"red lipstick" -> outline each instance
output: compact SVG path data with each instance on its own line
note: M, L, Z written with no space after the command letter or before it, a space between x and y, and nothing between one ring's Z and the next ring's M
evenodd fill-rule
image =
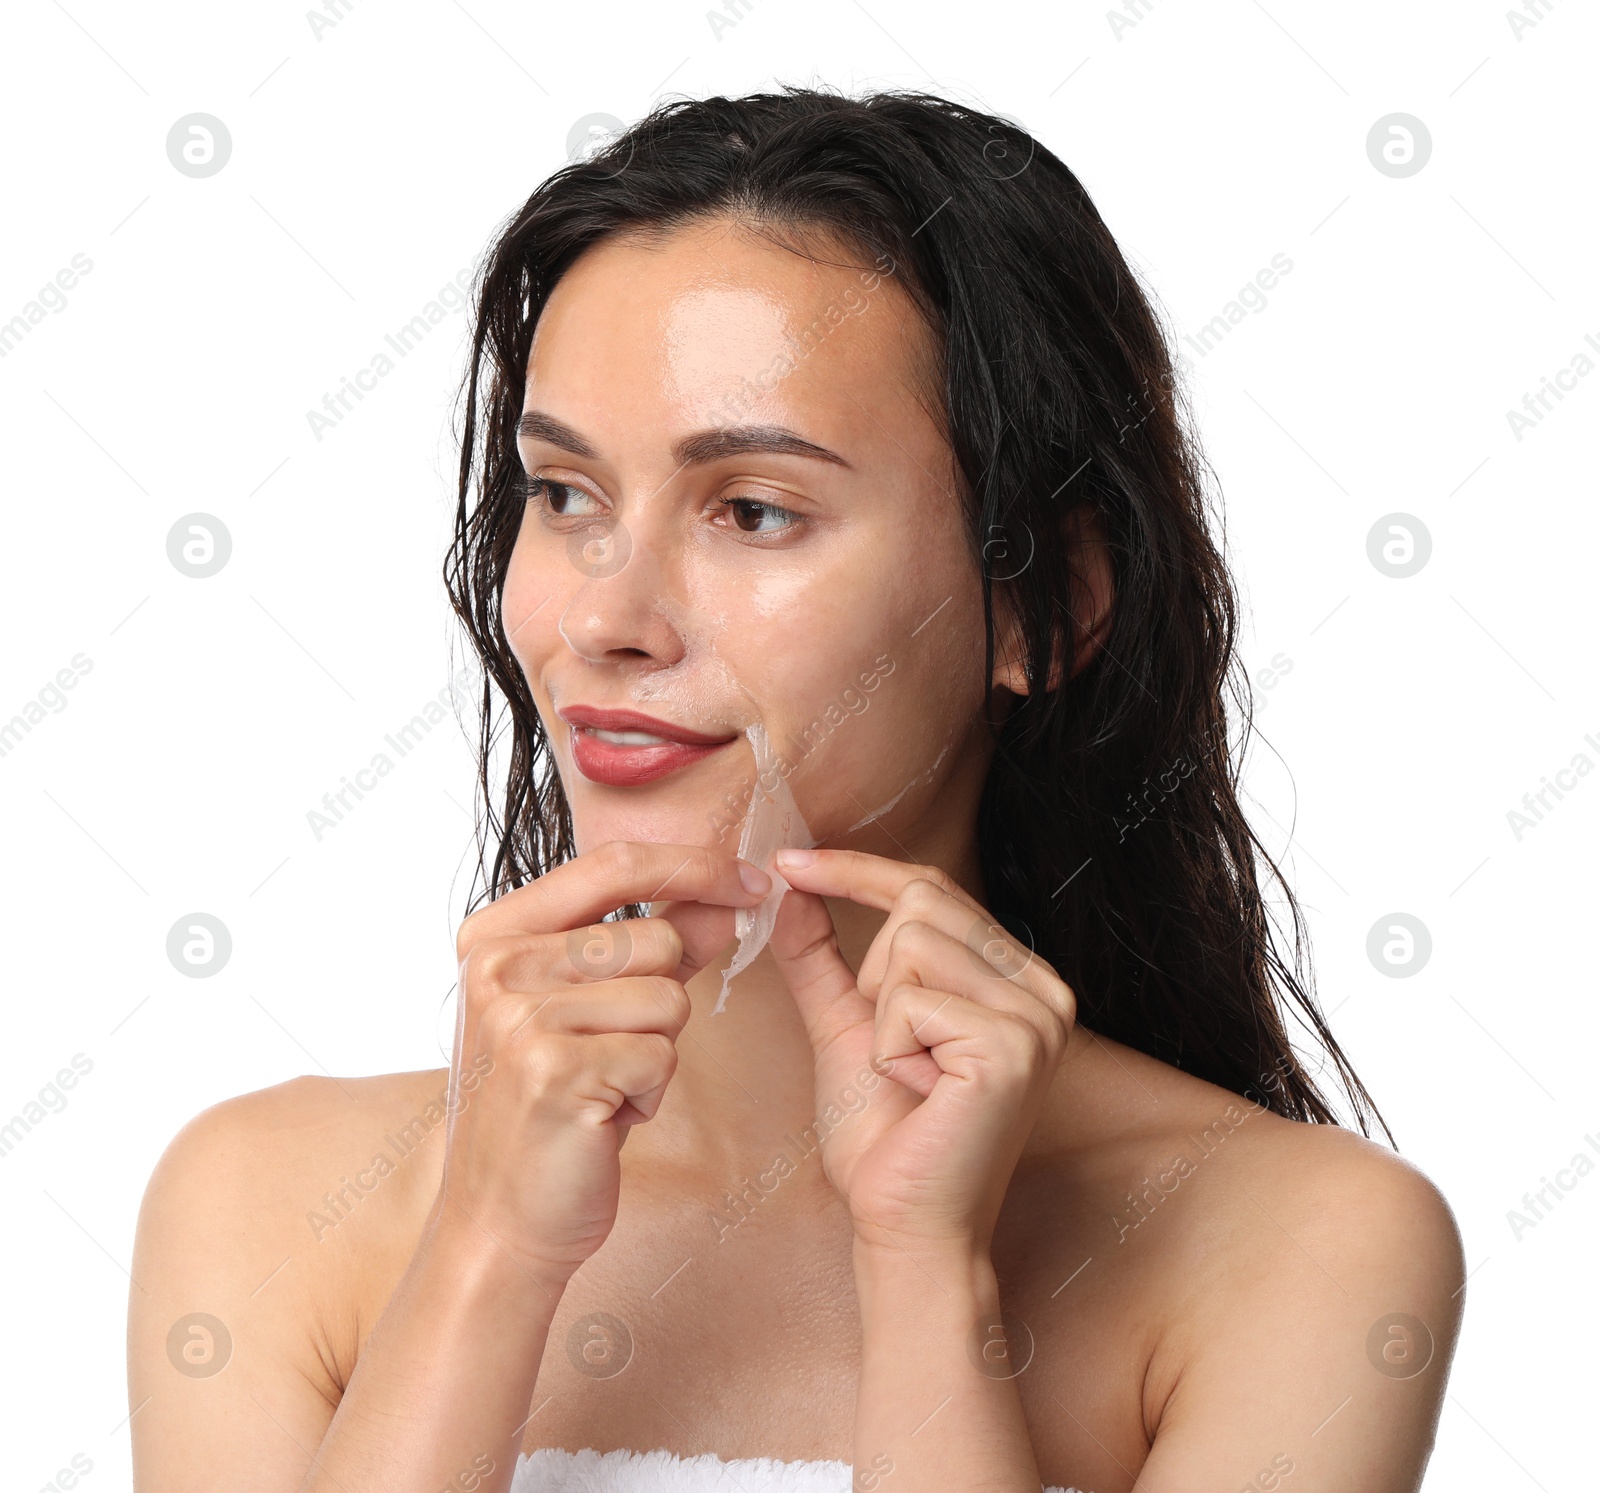
M714 753L737 736L700 733L632 710L598 708L575 705L557 710L558 716L569 725L573 758L579 770L588 780L611 786L634 786L655 780Z

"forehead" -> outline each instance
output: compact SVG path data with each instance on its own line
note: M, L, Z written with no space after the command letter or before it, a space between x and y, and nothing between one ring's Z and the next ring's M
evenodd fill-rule
M568 405L576 419L626 401L633 408L671 406L683 415L728 421L740 412L831 411L852 425L888 405L904 405L928 385L933 336L895 278L838 244L808 235L811 255L784 247L731 220L715 219L679 227L661 236L616 236L591 247L562 275L543 308L529 357L527 405Z

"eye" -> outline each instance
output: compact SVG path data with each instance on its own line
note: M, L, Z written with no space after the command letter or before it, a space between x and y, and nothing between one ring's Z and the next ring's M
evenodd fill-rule
M746 497L734 496L719 500L720 507L733 518L734 526L742 532L757 534L773 534L797 527L802 521L800 515L777 505Z
M552 515L562 517L586 517L599 516L604 510L598 499L576 485L558 482L528 475L523 482L525 500L542 503Z

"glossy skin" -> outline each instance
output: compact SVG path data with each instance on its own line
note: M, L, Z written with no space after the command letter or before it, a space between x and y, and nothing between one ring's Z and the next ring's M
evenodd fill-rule
M586 441L593 458L526 434L520 445L529 472L559 487L530 501L503 595L505 628L546 722L572 704L634 708L705 733L733 734L758 719L792 764L788 782L817 840L831 844L898 796L871 835L857 831L850 844L911 859L941 859L971 839L967 818L988 762L978 723L985 697L981 588L956 490L951 454L923 405L923 380L906 376L929 356L924 333L888 276L818 265L720 226L681 235L669 254L617 243L599 246L562 277L543 312L530 359L525 415L549 415ZM702 762L643 793L594 785L575 769L567 732L558 725L552 741L572 805L579 851L615 838L708 844L708 825L751 764L747 746ZM785 427L846 461L766 452L684 462L674 448L687 437L732 425ZM769 394L758 385L817 322L826 329Z
M1034 1488L1042 1481L1104 1493L1414 1488L1430 1446L1464 1293L1459 1237L1439 1192L1408 1163L1344 1130L1296 1125L1085 1029L1056 972L992 935L976 870L975 812L989 758L982 716L1024 685L1006 655L984 679L980 592L945 446L924 403L925 335L898 290L715 224L590 251L558 285L539 325L525 404L581 434L590 454L556 448L548 421L522 443L530 473L570 487L529 502L504 599L507 630L554 742L582 853L461 925L462 994L454 1069L359 1080L299 1079L207 1110L175 1139L149 1185L136 1248L129 1343L136 1474L141 1489L479 1489L505 1489L518 1445L851 1460L857 1489ZM753 760L740 731L756 719L792 754L789 784L824 853L794 866L773 943L712 1017L735 908L755 903L730 853ZM625 705L731 742L679 771L625 788L584 779L557 709ZM698 431L739 423L782 426L846 459L754 451L685 463L677 444ZM226 1370L208 1378L175 1371L166 1346L173 1322L199 1310L225 1321L234 1341ZM863 302L772 388L731 408L728 394L852 290ZM621 948L615 928L568 935L630 899L655 904ZM1091 588L1080 667L1115 598L1091 551ZM1388 1334L1394 1313L1427 1324L1432 1354L1417 1373L1414 1336ZM358 1181L335 1209L320 1200L347 1177Z

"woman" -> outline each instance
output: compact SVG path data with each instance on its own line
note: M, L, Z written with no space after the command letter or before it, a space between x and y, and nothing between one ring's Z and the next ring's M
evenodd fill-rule
M146 1193L129 1327L136 1475L150 1493L233 1484L279 1493L668 1485L893 1489L1408 1490L1421 1480L1459 1324L1463 1259L1449 1207L1421 1173L1366 1137L1371 1102L1273 937L1225 732L1236 612L1151 306L1080 184L1055 156L1008 123L923 94L849 99L794 87L779 94L664 105L597 155L558 171L505 227L482 274L449 589L485 668L481 782L488 795L494 689L508 701L512 752L486 897L460 926L456 1043L450 1071L294 1081L208 1109L173 1141ZM1321 1042L1363 1126L1346 1130L1289 1043L1286 1008Z

